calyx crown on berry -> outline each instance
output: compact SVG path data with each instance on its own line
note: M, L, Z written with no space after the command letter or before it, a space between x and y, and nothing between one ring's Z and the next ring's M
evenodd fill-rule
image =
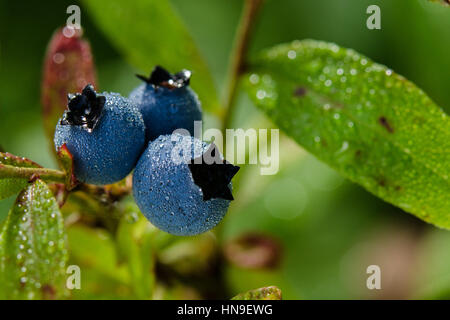
M81 93L72 94L68 94L68 110L65 111L60 123L62 125L74 125L81 126L89 132L92 132L99 120L106 101L105 96L98 96L91 84L87 84Z
M165 87L169 89L173 89L185 87L185 86L189 85L191 76L191 71L183 69L179 72L175 74L172 74L162 67L160 66L156 66L151 73L149 77L146 77L142 75L135 75L140 79L149 84L153 85L155 88L160 87Z
M212 163L208 164L209 160L219 154L214 143L212 143L207 151L206 151L199 157L192 160L188 165L192 175L195 184L201 188L203 195L203 200L206 201L215 198L221 198L227 200L234 200L232 193L229 186L231 180L241 167L236 166L223 159L215 159ZM207 155L210 159L206 160Z

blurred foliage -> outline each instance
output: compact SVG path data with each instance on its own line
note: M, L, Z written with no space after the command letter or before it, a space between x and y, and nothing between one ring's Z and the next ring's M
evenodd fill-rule
M249 289L274 285L280 288L285 299L314 298L405 298L409 297L450 298L450 239L447 232L434 228L375 198L360 188L345 180L283 136L281 148L281 172L275 176L259 176L259 167L245 166L234 188L238 192L227 216L216 230L216 235L209 233L197 237L178 238L153 229L138 213L129 226L124 219L130 214L129 209L115 205L104 208L111 223L106 226L104 217L96 217L93 213L102 205L75 192L63 208L69 244L69 263L81 266L82 290L72 290L72 299L108 298L119 299L152 297L162 299L219 297L229 298ZM310 1L283 0L267 1L255 30L250 53L254 56L260 49L296 39L311 38L334 42L362 53L377 62L386 65L415 83L448 112L450 108L448 77L450 71L450 10L425 0L320 0ZM56 166L49 150L41 119L40 92L43 60L48 42L54 30L65 23L67 5L80 4L82 14L81 21L86 39L90 42L98 73L99 90L117 91L125 95L140 82L132 74L150 70L137 70L128 65L123 55L127 39L121 38L119 45L97 27L106 22L92 21L98 15L89 13L85 3L52 0L35 4L0 0L0 145L9 152L32 159L46 167ZM211 71L215 86L222 92L230 50L242 4L241 0L171 0L172 6L194 40ZM227 263L217 252L217 247L245 234L256 232L270 235L279 241L283 252L279 266L274 269L245 269ZM244 95L240 95L233 125L242 128L272 126ZM366 269L369 264L378 264L383 271L382 291L372 292L365 287ZM366 7L371 4L379 5L382 12L382 30L369 30L365 27ZM8 211L15 199L11 197L0 202L0 223L4 223ZM217 118L208 114L206 127L216 126ZM135 285L140 281L147 283L151 291L143 291ZM149 250L148 245L153 247L153 254L141 259L135 258ZM144 271L149 269L155 272L155 279ZM145 61L135 65L146 69ZM116 21L116 29L122 29L121 24Z
M215 87L206 65L187 30L172 8L169 0L135 0L132 5L124 1L110 0L103 1L87 1L83 3L93 16L93 20L102 28L113 44L117 46L128 60L139 68L141 74L148 75L155 65L161 65L174 73L186 69L191 70L197 81L192 81L192 87L198 94L205 110L218 110L218 105ZM120 27L117 26L120 20Z

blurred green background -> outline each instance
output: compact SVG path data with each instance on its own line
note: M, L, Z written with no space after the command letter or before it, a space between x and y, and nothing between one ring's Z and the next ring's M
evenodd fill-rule
M238 193L229 213L220 226L220 243L246 232L262 232L277 238L282 247L281 264L273 270L247 270L225 262L225 285L229 295L270 284L281 287L285 299L380 298L450 298L450 233L428 225L370 195L361 188L347 181L308 154L286 137L282 137L280 173L275 176L260 176L258 167L247 167L237 186ZM350 47L391 68L415 83L448 113L450 109L450 9L422 0L267 0L257 24L250 48L250 55L268 46L297 39L311 38L334 42L345 47ZM85 36L91 44L98 73L98 82L100 90L115 91L127 95L139 82L134 73L146 73L150 70L137 70L130 66L98 28L83 5L75 1L48 1L35 3L0 0L0 145L9 152L30 158L44 166L55 167L41 122L40 85L43 58L47 44L54 30L65 23L67 5L78 4L81 8L81 21ZM235 31L243 4L242 0L171 0L172 4L183 19L210 68L217 88L222 92ZM239 97L238 110L234 117L234 127L271 127L270 123L242 93ZM366 267L372 264L379 265L382 271L382 290L369 291L366 287ZM372 4L380 5L382 30L366 29L366 8ZM94 275L92 280L106 292L112 277ZM4 219L14 199L0 200L0 221ZM116 298L113 294L98 293L79 297ZM68 237L76 241L84 236L80 230L73 230ZM216 125L212 116L209 126Z

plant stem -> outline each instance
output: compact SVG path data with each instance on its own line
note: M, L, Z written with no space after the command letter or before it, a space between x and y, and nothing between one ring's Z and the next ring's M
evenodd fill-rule
M42 168L34 168L18 167L7 165L0 165L0 178L20 178L30 180L34 177L38 177L43 180L47 182L52 182L65 183L65 173L61 171L52 169Z
M254 24L255 18L259 11L264 0L246 0L241 18L239 24L233 51L232 52L230 66L228 74L228 82L226 90L225 99L223 104L225 109L222 125L222 131L225 135L225 130L230 126L233 112L235 108L238 83L240 75L245 71L245 61L248 49L249 41Z
M264 0L246 0L244 6L242 15L238 27L233 52L232 50L231 59L228 72L228 83L226 89L225 99L223 105L225 109L222 120L222 134L226 134L225 130L231 126L232 116L235 109L238 84L239 78L245 70L246 58L250 39L256 17L262 5ZM216 236L220 239L223 229L223 224L219 224L215 229ZM223 149L224 155L226 151L226 138L224 141ZM219 275L222 271L223 272L221 264L217 271Z

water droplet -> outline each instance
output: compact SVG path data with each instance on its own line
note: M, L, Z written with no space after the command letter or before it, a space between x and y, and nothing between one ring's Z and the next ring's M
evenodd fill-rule
M252 74L249 79L252 84L257 84L259 81L259 76L256 74Z
M259 100L260 98L260 100L265 98L266 94L266 92L262 90L258 90L256 95Z
M349 143L346 141L344 141L340 150L339 151L339 152L343 152L347 150L349 146Z
M53 60L56 64L60 64L64 62L65 58L64 54L63 54L59 52L58 52L54 54L52 58L53 58Z
M290 50L288 53L288 58L291 59L295 59L297 55L295 51L294 50Z

